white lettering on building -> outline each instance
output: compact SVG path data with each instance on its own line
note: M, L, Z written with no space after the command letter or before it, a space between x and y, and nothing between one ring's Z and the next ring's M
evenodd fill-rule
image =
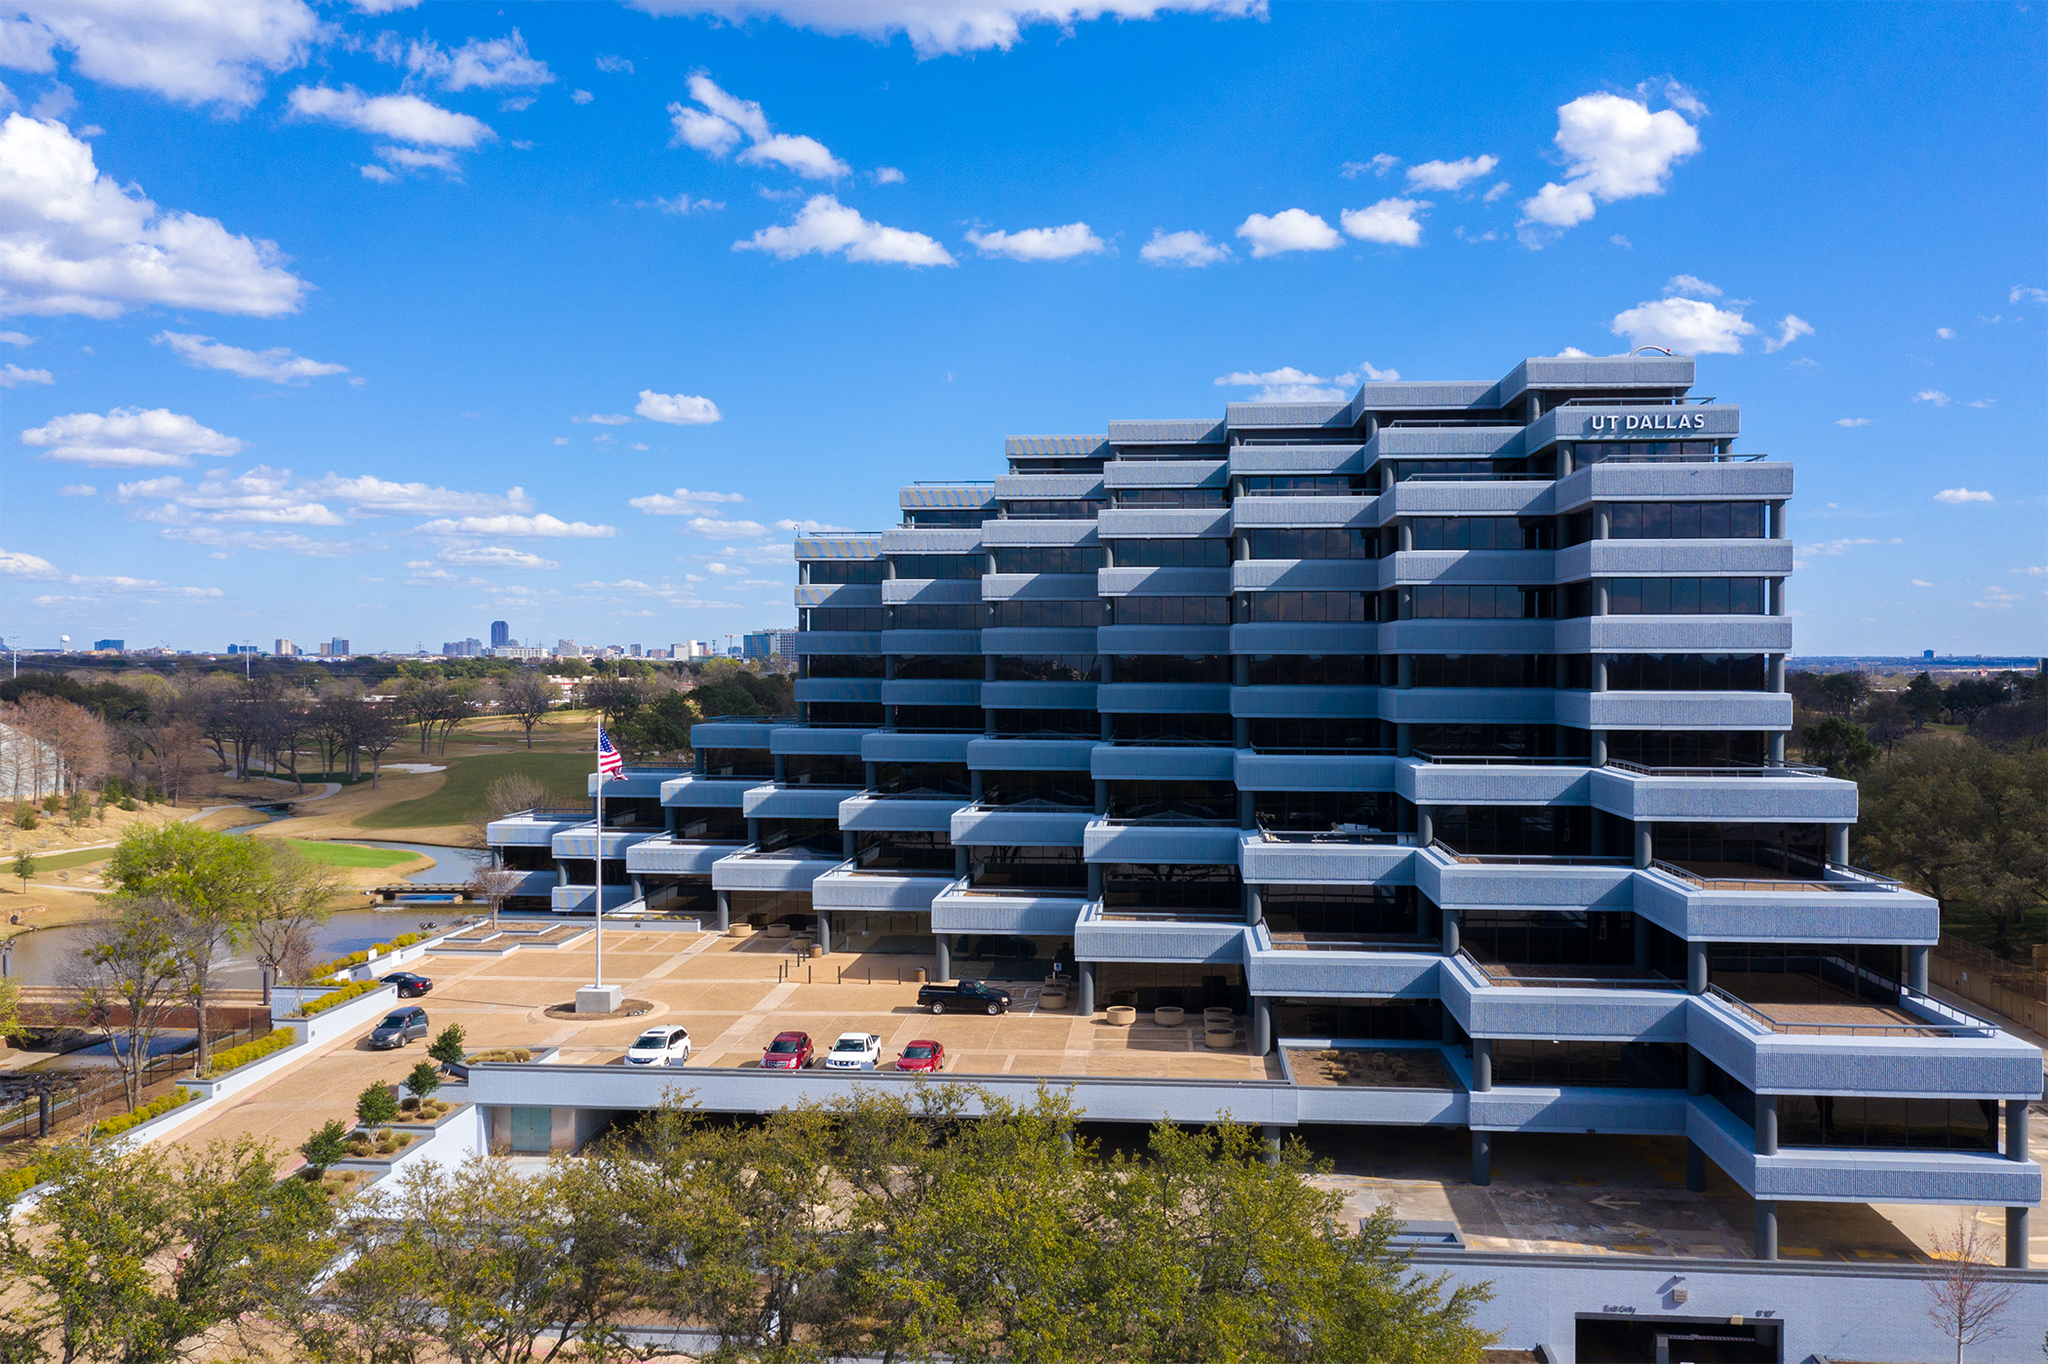
M1676 413L1657 413L1625 416L1618 414L1594 415L1588 419L1588 431L1593 432L1706 430L1705 412L1680 412Z

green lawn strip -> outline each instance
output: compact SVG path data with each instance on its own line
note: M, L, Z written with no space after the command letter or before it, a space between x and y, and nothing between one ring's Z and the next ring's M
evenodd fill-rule
M527 774L542 784L564 805L582 805L588 776L594 769L595 755L581 752L520 751L449 758L449 771L442 786L435 793L394 804L357 818L357 827L381 829L423 828L459 824L484 805L490 783L510 774ZM393 761L412 760L394 756Z
M104 861L112 856L115 848L84 849L52 854L34 853L36 875L78 867Z
M313 862L327 865L356 868L384 868L418 860L420 855L409 851L368 847L359 845L287 838L285 842Z

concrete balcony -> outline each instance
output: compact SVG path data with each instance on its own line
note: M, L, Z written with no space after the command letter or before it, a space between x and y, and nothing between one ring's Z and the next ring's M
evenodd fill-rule
M1101 499L1104 488L1103 474L1094 472L1055 474L998 475L994 481L994 497L999 501L1026 499L1054 500Z
M1138 489L1220 487L1227 485L1230 466L1228 460L1180 460L1147 459L1113 461L1105 465L1101 482L1106 489Z
M991 548L1002 546L1046 546L1051 547L1098 544L1095 519L1058 519L1018 518L987 521L981 529L984 545Z
M1394 757L1384 755L1266 752L1244 749L1233 751L1233 780L1241 791L1392 791Z
M768 782L768 777L712 778L693 775L687 775L662 783L661 798L664 807L719 809L743 809L745 793Z
M1097 688L1096 705L1102 713L1144 713L1149 714L1226 713L1230 705L1232 688L1227 682L1218 684L1190 683L1126 683L1102 684Z
M1098 534L1105 540L1116 538L1148 539L1153 538L1189 538L1226 535L1230 524L1231 511L1228 506L1211 508L1105 508L1096 518Z
M1335 835L1320 838L1283 837L1265 833L1239 834L1239 874L1247 883L1308 885L1329 884L1416 885L1414 835L1391 834L1351 840Z
M1369 527L1379 524L1377 498L1362 496L1247 496L1236 499L1231 506L1232 529L1253 529L1273 527L1302 528Z
M1818 770L1793 768L1648 769L1619 763L1592 772L1588 792L1591 805L1632 820L1731 822L1854 823L1858 812L1858 788L1853 782L1830 778Z
M1097 575L1097 589L1100 596L1107 598L1127 596L1223 596L1230 590L1231 572L1228 567L1140 567L1102 568Z
M1027 739L972 738L967 746L965 759L971 769L992 770L1069 771L1089 771L1092 752L1101 744L1093 738Z
M1174 918L1170 911L1141 915L1105 911L1100 900L1089 902L1074 927L1075 960L1195 963L1243 963L1246 958L1246 926L1240 922Z
M982 544L982 533L979 527L939 528L893 527L883 530L881 537L881 550L884 555L899 554L965 554L978 550ZM979 493L986 498L987 488L984 484Z
M798 584L794 590L794 605L801 607L829 606L838 607L856 607L879 606L882 602L880 584Z
M1442 723L1549 724L1552 720L1560 694L1546 688L1379 688L1380 717L1391 722L1425 724ZM1520 624L1515 622L1497 622L1493 624Z
M885 704L961 706L974 707L982 704L982 682L959 680L888 680L879 684L878 697Z
M1593 1132L1621 1135L1680 1135L1687 1130L1687 1097L1682 1089L1657 1090L1602 1087L1510 1087L1497 1085L1489 1091L1469 1095L1468 1126L1481 1131L1584 1133Z
M1229 626L1229 652L1236 654L1371 654L1379 651L1382 626L1361 623L1297 622L1254 622Z
M699 749L769 749L771 732L776 728L794 723L790 717L740 717L714 719L692 726L692 747ZM799 640L809 637L800 633Z
M987 574L980 579L982 600L989 602L1012 600L1094 600L1097 595L1097 578L1095 573L1061 574L1039 573L1035 574Z
M1650 921L1689 941L1931 945L1939 940L1939 907L1936 901L1893 882L1844 869L1829 868L1824 879L1794 879L1757 868L1756 879L1742 881L1704 877L1672 864L1634 871L1634 910Z
M1438 996L1438 973L1444 958L1421 943L1405 949L1325 942L1306 947L1276 947L1265 924L1251 927L1245 976L1250 994L1266 997L1307 997L1353 999L1424 999Z
M1097 816L1085 827L1083 844L1085 861L1104 863L1176 863L1233 864L1237 862L1239 830L1227 825L1184 825L1113 822Z
M712 867L712 885L716 890L806 891L817 878L845 860L837 854L795 848L766 852L744 851L721 858Z
M880 585L882 602L889 605L916 604L977 604L983 599L978 578L919 579L890 579Z
M837 818L843 831L910 832L949 832L954 813L968 804L968 797L915 797L878 795L872 792L863 792L840 800L837 809Z
M1592 859L1490 858L1453 854L1440 846L1417 851L1413 865L1415 885L1434 903L1445 908L1582 909L1625 910L1633 908L1636 872L1621 858L1600 865Z
M1523 550L1431 550L1399 552L1377 561L1377 578L1368 588L1391 588L1399 584L1468 584L1513 583L1532 585L1554 582L1552 552Z
M1083 847L1086 828L1096 817L1092 811L990 806L975 804L955 808L950 819L950 841L957 846Z
M1840 1148L1781 1148L1777 1156L1756 1155L1754 1129L1709 1095L1687 1099L1686 1135L1721 1169L1752 1197L1790 1201L2003 1205L2038 1204L2042 1195L2041 1169L2035 1161L2012 1161L1995 1152L1976 1153Z
M1230 626L1150 625L1105 625L1096 631L1096 650L1106 654L1221 654L1229 652Z
M1792 700L1788 694L1756 692L1597 692L1565 691L1554 694L1556 723L1579 728L1618 729L1721 729L1786 730L1792 725Z
M1071 936L1088 899L1084 893L1022 890L972 890L964 879L948 883L931 902L932 928L935 933L1001 933L1022 936Z
M981 632L980 650L986 654L1009 655L1052 654L1086 654L1096 652L1098 631L1094 628L988 627Z
M882 730L863 731L858 750L864 762L882 763L895 762L964 762L969 746L978 736L961 733L924 734Z
M1394 760L1394 791L1417 805L1513 804L1518 805L1580 805L1587 804L1591 774L1587 767L1575 764L1517 763L1509 759L1411 758Z
M1122 744L1100 743L1092 747L1089 768L1096 780L1183 780L1228 781L1234 772L1236 750L1227 746Z
M555 833L551 843L551 852L556 859L589 859L595 856L598 842L596 827L594 821ZM603 837L603 857L609 861L624 856L624 851L637 843L664 836L664 831L658 827L614 827L607 825Z
M864 871L851 863L840 863L811 883L812 905L818 910L853 910L877 912L929 911L936 896L954 881L950 873Z
M624 854L628 875L709 875L715 862L723 858L744 851L747 845L744 841L708 841L678 840L663 836L648 839L629 846Z
M1230 688L1227 707L1233 716L1249 718L1357 718L1378 716L1380 709L1380 688L1372 686L1251 686Z
M1364 470L1364 441L1356 444L1240 445L1231 451L1231 469L1234 474L1260 473L1304 474L1357 473Z
M841 801L856 793L853 788L833 786L781 785L769 783L755 786L746 793L742 807L747 818L780 819L836 819Z
M486 842L493 847L552 847L555 835L562 831L593 822L593 811L589 809L572 810L536 810L520 812L488 823L486 831Z
M1680 616L1612 615L1558 620L1554 624L1555 652L1569 653L1622 651L1655 652L1789 653L1793 642L1790 618L1758 615L1728 616Z
M1790 541L1755 538L1736 539L1658 540L1640 539L1591 541L1555 552L1555 581L1562 582L1580 581L1590 576L1716 575L1783 576L1793 571L1793 548Z
M1687 999L1682 982L1632 983L1626 973L1598 973L1595 968L1522 968L1511 965L1483 966L1466 953L1444 959L1437 984L1446 1009L1475 1037L1549 1040L1566 1038L1628 1042L1686 1040Z
M592 914L594 910L596 898L594 886L555 885L551 892L551 910L556 913ZM608 884L604 888L603 905L605 912L609 912L623 907L637 898L633 887L629 884L617 885Z
M628 798L659 798L666 782L689 770L680 766L626 766L621 776L604 783L604 793L609 799ZM586 794L595 797L598 787L598 776L594 771L586 776Z
M1512 479L1461 481L1415 480L1404 480L1379 497L1376 513L1382 522L1398 517L1456 515L1529 516L1550 514L1552 497L1549 481Z
M1727 500L1756 498L1789 499L1793 490L1793 466L1780 462L1693 464L1632 464L1603 462L1579 469L1551 485L1555 512L1562 513L1585 509L1595 500L1625 501L1679 498Z
M1380 653L1553 653L1556 622L1542 619L1406 619L1379 625Z

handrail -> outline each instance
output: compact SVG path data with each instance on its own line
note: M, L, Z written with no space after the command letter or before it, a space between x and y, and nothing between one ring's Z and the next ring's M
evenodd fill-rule
M762 714L730 714L710 717L694 722L698 725L724 723L773 724L795 724L798 717L793 714L766 715Z
M1710 877L1662 859L1652 859L1650 866L1703 889L1728 889L1751 885L1769 886L1789 884L1828 890L1859 889L1866 887L1879 890L1904 889L1903 883L1880 873L1835 862L1812 859L1788 853L1787 862L1796 858L1820 868L1822 875L1818 877L1795 876L1788 873L1772 876L1768 867L1758 867L1759 875L1740 877ZM1841 879L1828 880L1828 872L1836 873Z
M1165 815L1155 816L1112 816L1103 814L1096 816L1096 822L1115 827L1211 827L1234 828L1237 824L1234 816L1201 817Z
M1567 399L1555 406L1562 407L1625 406L1660 406L1705 405L1715 403L1717 398L1686 395L1676 395L1667 398L1588 397Z
M1555 765L1588 767L1592 765L1590 757L1560 756L1550 757L1523 755L1465 754L1435 754L1413 749L1413 757L1432 764L1513 765Z
M1784 775L1802 777L1826 775L1827 768L1808 764L1776 763L1761 765L1732 764L1704 767L1656 767L1625 760L1609 758L1607 767L1649 776L1714 777L1762 777Z
M1668 990L1683 989L1683 982L1662 975L1647 975L1636 977L1583 977L1549 976L1526 978L1534 987L1638 989L1649 988ZM1485 963L1481 962L1468 948L1461 946L1458 955L1481 973L1490 983L1495 979ZM1519 978L1510 977L1523 988L1532 988ZM1513 970L1513 963L1496 963L1507 970Z
M1760 1008L1709 982L1706 993L1727 1003L1753 1022L1775 1034L1820 1034L1874 1036L1910 1036L1930 1034L1949 1036L1989 1036L1997 1033L1996 1026L1906 989L1901 989L1900 995L1924 1006L1937 1006L1971 1021L1960 1023L1945 1023L1932 1020L1912 1023L1857 1024L1845 1023L1785 1022L1774 1018Z
M572 819L594 821L594 805L581 807L536 807L506 814L493 821L527 818L539 820Z
M1507 865L1612 866L1628 866L1631 859L1625 856L1589 855L1514 855L1469 853L1457 849L1439 839L1432 839L1428 847L1461 862Z

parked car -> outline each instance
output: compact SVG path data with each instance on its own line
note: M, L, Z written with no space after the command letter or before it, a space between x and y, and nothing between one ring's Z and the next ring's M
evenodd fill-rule
M943 1014L949 1010L980 1012L995 1015L1007 1012L1012 1004L1009 992L979 981L960 981L951 983L929 983L920 987L916 1002L936 1014Z
M878 1066L882 1040L877 1035L849 1032L838 1037L825 1060L825 1068L833 1070L873 1070Z
M898 1071L919 1072L937 1072L943 1069L945 1055L943 1045L935 1040L913 1040L904 1049L896 1064Z
M760 1068L779 1070L800 1070L810 1066L813 1059L813 1044L808 1034L797 1031L786 1031L778 1034L765 1049Z
M656 1027L646 1031L630 1045L624 1056L624 1063L630 1066L680 1066L686 1064L691 1051L691 1040L686 1029L681 1027Z
M392 1010L368 1035L368 1045L374 1049L402 1048L414 1039L425 1040L429 1031L428 1015L424 1009L415 1007Z
M431 991L433 983L431 979L412 972L401 971L378 978L380 984L396 985L399 999L416 998Z

